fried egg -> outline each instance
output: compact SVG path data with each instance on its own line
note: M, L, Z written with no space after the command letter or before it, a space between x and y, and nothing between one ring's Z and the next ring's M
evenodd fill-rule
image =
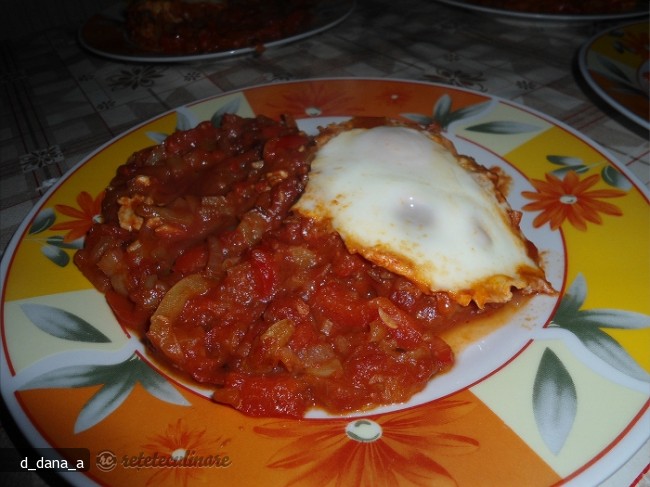
M518 219L496 187L488 170L471 159L457 155L452 145L440 136L415 127L393 124L367 128L347 127L342 130L329 130L329 135L322 137L312 165L306 190L294 206L294 210L306 216L327 222L341 237L350 252L359 254L374 263L408 278L428 292L448 292L457 302L466 305L473 301L480 307L490 302L501 303L511 300L513 287L529 292L548 290L549 286L529 244L518 229Z

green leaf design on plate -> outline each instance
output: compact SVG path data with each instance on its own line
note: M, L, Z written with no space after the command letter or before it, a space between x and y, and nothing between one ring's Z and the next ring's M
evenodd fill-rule
M183 131L188 130L193 128L196 124L192 117L184 111L178 110L176 112L177 123L176 121L176 130Z
M228 113L237 113L240 107L241 102L240 98L233 98L221 107L213 114L211 118L211 122L215 127L219 127L221 125L221 121L224 115Z
M102 421L119 407L123 403L134 388L136 383L135 377L128 373L117 377L115 381L105 384L96 394L95 393L83 407L78 416L74 428L74 433L76 434L86 430Z
M401 116L418 124L425 127L429 125L433 122L434 118L426 115L414 113L402 113Z
M52 336L66 340L93 343L107 343L111 341L108 337L98 330L92 325L83 319L74 314L61 309L45 305L35 304L24 304L20 307L33 324L46 333Z
M551 173L559 177L563 177L567 173L572 171L578 174L582 174L589 171L590 167L585 165L579 164L581 165L570 166L566 166L562 168L551 171Z
M75 250L83 248L84 243L84 239L82 238L69 242L65 242L65 241L63 236L56 235L47 238L46 240L47 244L60 248L65 249L71 249Z
M586 281L583 274L579 273L576 277L574 281L564 294L559 304L558 309L552 320L565 321L565 316L569 317L577 313L584 303L587 292Z
M74 432L78 433L86 430L102 421L118 408L127 398L138 382L153 396L168 403L187 407L190 403L166 379L138 356L134 354L128 359L120 363L108 365L74 365L47 371L22 385L19 389L24 390L47 388L73 388L103 385L81 409L75 424Z
M452 112L451 111L450 115L448 119L448 125L455 121L471 117L479 114L485 110L491 105L492 101L486 101L474 105L470 105Z
M162 144L166 139L168 135L164 133L158 132L146 132L147 137L154 141L157 144Z
M40 233L50 228L55 221L56 217L54 210L51 208L47 208L38 213L29 229L28 234L32 235Z
M632 85L632 80L630 80L626 73L621 70L615 63L609 61L608 59L601 56L597 56L598 60L605 69L616 78Z
M55 264L60 267L64 267L68 265L70 261L70 257L65 251L58 247L53 245L45 245L41 247L41 251L49 260Z
M583 160L579 158L570 156L554 155L547 155L547 160L553 164L563 166L574 167L579 166L583 166L584 164Z
M620 69L618 65L606 58L599 56L598 59L604 70L596 70L600 74L609 79L612 84L611 90L617 92L638 96L646 99L649 98L648 91L643 89L634 79L629 77L626 72Z
M642 381L650 381L650 375L641 367L635 361L616 340L601 329L603 328L626 329L641 329L650 327L650 316L640 313L622 310L606 309L581 310L587 294L586 282L582 274L578 274L576 278L564 295L552 320L550 326L564 329L572 333L593 353L616 369L629 376Z
M438 99L434 105L433 112L433 120L438 122L443 127L448 125L448 118L451 112L452 102L451 98L447 93Z
M553 164L562 167L551 172L558 177L563 177L567 172L572 171L580 174L588 172L591 169L603 163L586 164L579 158L570 156L556 155L547 155L547 160ZM601 178L609 185L625 191L629 190L633 185L625 176L612 166L606 165L601 171Z
M560 452L573 426L577 411L577 395L575 385L569 373L564 365L554 352L547 347L542 355L535 379L533 391L533 412L538 429L547 447L556 455Z
M533 125L520 122L506 121L491 121L467 127L465 130L483 133L493 134L508 135L526 133L538 131L539 127Z
M27 390L45 388L73 388L91 386L110 382L114 376L116 366L112 365L73 365L69 366L47 371L39 376L25 383L20 389Z
M642 381L650 381L650 375L634 361L634 359L622 348L620 344L609 335L600 329L596 328L583 327L577 328L566 328L573 332L590 351L621 372L629 376Z
M452 99L447 93L438 99L434 105L431 117L415 113L404 113L400 115L405 118L413 121L423 126L427 126L433 123L437 123L444 131L453 122L477 115L489 108L493 102L489 100L472 105L467 106L457 110L452 110Z
M619 329L641 329L650 327L650 316L641 313L626 311L607 309L593 309L591 310L581 310L569 319L564 318L566 325L573 328L584 327L599 327ZM560 323L560 318L553 318Z
M136 365L135 375L143 387L153 396L163 401L168 403L186 406L190 403L160 374L143 361L139 360Z
M602 179L609 185L622 190L627 191L632 188L632 183L620 172L611 165L607 165L602 169L601 174Z

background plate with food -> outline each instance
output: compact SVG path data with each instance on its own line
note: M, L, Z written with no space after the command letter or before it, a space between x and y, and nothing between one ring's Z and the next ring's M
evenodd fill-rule
M260 14L254 9L267 9L274 4L255 0L244 0L232 3L240 8L232 12L226 12L227 18L222 20L218 6L225 2L193 2L181 0L139 0L129 3L119 3L101 13L94 15L83 24L79 32L80 44L93 53L116 60L165 63L172 62L191 62L216 59L254 52L306 38L331 28L346 19L354 8L355 0L335 0L331 1L313 0L277 0L277 5L285 5L286 16L275 11L273 19ZM210 10L209 14L199 9L201 5ZM224 21L229 31L224 33Z

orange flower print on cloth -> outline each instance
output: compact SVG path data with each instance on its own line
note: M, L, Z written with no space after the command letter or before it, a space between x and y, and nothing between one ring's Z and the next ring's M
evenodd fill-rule
M474 452L480 446L474 438L439 431L440 426L455 421L471 411L475 405L468 401L446 399L434 402L427 406L375 418L350 418L330 420L312 420L304 422L277 421L255 428L256 433L269 437L290 439L289 443L271 457L267 467L278 469L285 469L289 475L287 486L314 485L337 485L365 487L379 487L383 485L433 485L442 487L456 485L453 475L440 463L434 459Z
M101 213L101 206L104 196L103 190L95 199L88 192L83 191L75 198L79 208L75 208L67 205L59 204L55 205L55 210L62 214L72 218L73 219L54 225L49 229L55 231L64 230L68 231L63 238L64 242L71 242L86 235L93 223Z
M230 440L221 438L211 439L207 436L207 429L193 430L183 421L179 419L174 423L169 424L164 432L148 438L150 442L142 446L144 454L149 458L159 459L154 472L145 485L156 485L166 484L178 486L186 486L195 484L201 477L204 469L209 468L229 467L230 460L225 449Z
M541 227L548 222L552 230L557 230L566 220L575 228L582 231L587 230L587 222L602 224L601 213L613 216L622 216L622 211L615 205L601 200L624 196L627 192L615 189L590 189L599 182L601 176L594 174L581 180L575 171L568 171L562 180L551 172L545 175L546 181L534 179L530 181L537 191L523 191L522 195L526 198L534 201L523 206L524 211L539 211L533 222L534 227Z

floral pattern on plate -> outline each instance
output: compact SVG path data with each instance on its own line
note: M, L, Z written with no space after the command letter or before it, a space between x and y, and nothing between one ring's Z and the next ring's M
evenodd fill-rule
M610 105L631 120L650 130L650 115L648 108L650 102L649 81L650 51L648 41L649 30L648 21L613 27L589 40L580 50L579 65L581 73L594 92Z
M561 124L515 104L472 91L440 85L392 80L333 79L283 83L250 88L182 107L143 124L97 150L53 188L20 229L3 262L2 396L30 441L38 446L83 445L91 450L91 471L72 477L75 484L183 485L198 482L283 485L429 485L473 485L484 481L546 486L561 482L601 481L630 453L629 444L639 446L646 439L650 417L650 306L646 299L650 286L649 214L648 195L608 154ZM103 189L116 169L134 150L162 141L172 130L192 127L203 119L218 123L224 112L276 116L289 112L305 130L353 115L390 116L439 125L460 150L487 165L499 165L514 179L508 195L512 206L523 211L523 230L541 250L549 276L561 296L533 300L509 320L458 353L458 363L451 372L438 378L409 403L339 418L316 413L300 421L251 418L209 401L209 392L166 369L136 336L118 325L105 302L69 261L86 227L96 215Z

